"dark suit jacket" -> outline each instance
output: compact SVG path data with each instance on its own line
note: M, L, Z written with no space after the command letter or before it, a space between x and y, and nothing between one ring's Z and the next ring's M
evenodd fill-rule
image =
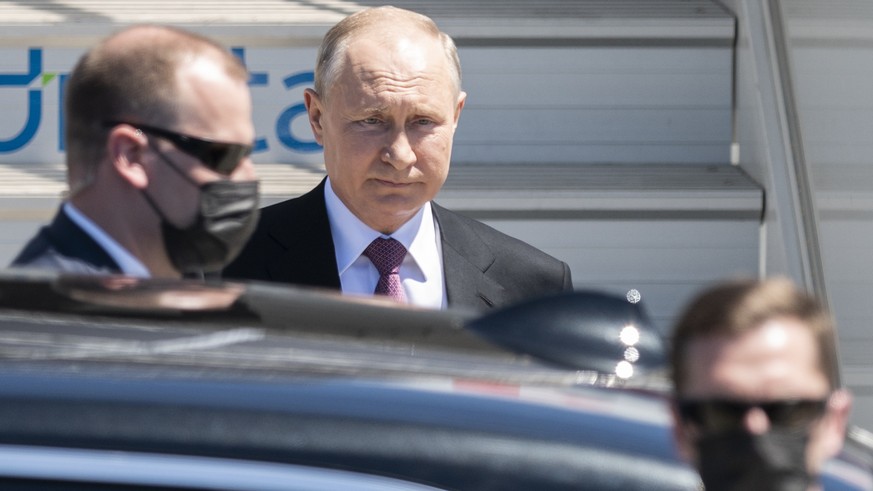
M433 212L441 233L444 272L448 305L482 309L507 305L523 299L572 289L571 274L568 265L521 241L508 236L482 223L455 213L432 203ZM290 283L334 289L341 288L333 241L324 198L325 181L305 195L263 208L258 226L242 253L224 270L223 277Z
M121 273L120 267L105 251L102 247L64 213L62 209L57 212L51 224L41 228L12 262L11 267L29 267L70 273L89 274L110 274Z

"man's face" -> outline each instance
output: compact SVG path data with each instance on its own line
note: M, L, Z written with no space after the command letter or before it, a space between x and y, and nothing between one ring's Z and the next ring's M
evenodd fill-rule
M439 41L420 33L393 30L389 32L366 31L355 36L349 44L339 75L323 96L307 90L305 99L315 138L323 146L326 169L335 193L355 215L370 227L384 233L394 232L437 194L447 177L454 133L465 98L452 81L449 63Z
M200 57L183 66L177 71L179 108L180 120L170 130L201 138L231 143L252 144L254 137L250 92L245 82L232 79L217 61L209 57ZM171 223L183 228L194 222L198 208L199 193L191 188L192 184L183 178L156 155L152 155L155 168L155 183L149 186L150 191L161 204L161 208ZM224 176L207 167L196 158L180 150L167 140L150 136L161 153L196 184L203 184L221 179L242 180L252 180L256 178L251 159L247 156L229 176Z
M812 332L797 320L792 318L776 318L768 321L756 328L737 337L715 337L692 340L687 346L686 384L680 397L684 400L724 400L761 403L796 400L829 400L823 416L816 418L809 423L809 441L805 450L806 469L816 475L826 459L836 454L841 447L848 408L848 396L841 393L831 397L829 381L823 372L815 338ZM686 421L677 421L676 430L680 448L698 465L694 442L706 431ZM751 407L742 418L741 428L750 434L757 435L765 434L775 427L761 407Z

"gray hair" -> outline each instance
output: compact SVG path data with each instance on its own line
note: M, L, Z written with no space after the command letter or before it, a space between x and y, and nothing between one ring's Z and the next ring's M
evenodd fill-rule
M388 24L407 23L419 28L423 32L439 39L442 45L451 70L451 76L458 94L461 90L461 67L456 45L449 35L441 31L433 20L426 16L412 11L389 6L384 6L362 10L343 19L329 30L324 36L317 55L314 82L315 91L324 99L327 95L327 89L332 86L343 67L342 60L351 40L356 33L378 24Z

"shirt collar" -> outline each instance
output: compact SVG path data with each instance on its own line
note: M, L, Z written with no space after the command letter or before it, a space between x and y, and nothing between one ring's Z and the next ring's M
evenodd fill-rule
M383 234L369 227L353 214L336 195L328 178L325 187L325 201L335 248L338 271L341 275L358 259L369 244L378 237L392 237L402 243L426 279L430 269L421 265L433 264L433 257L436 253L436 234L430 202L426 202L416 214L396 231L389 236Z
M108 234L100 227L69 202L65 202L63 206L63 212L101 246L110 257L114 260L125 275L140 277L150 277L150 273L143 263L134 256Z

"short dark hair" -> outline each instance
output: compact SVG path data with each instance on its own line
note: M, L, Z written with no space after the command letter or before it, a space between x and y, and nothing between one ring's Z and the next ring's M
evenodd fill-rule
M108 130L104 125L104 121L131 121L160 126L172 126L178 119L176 70L196 56L210 56L219 61L232 78L247 81L248 75L240 60L219 43L201 35L173 27L153 25L136 25L120 31L105 39L80 58L66 82L64 104L66 149L68 172L89 180L105 153L105 144ZM136 34L135 42L116 42L130 38Z
M836 385L836 354L834 340L834 326L831 316L816 298L797 288L790 280L783 278L775 278L761 281L752 279L724 282L706 290L693 299L681 315L672 334L671 345L671 370L675 393L680 395L684 392L688 368L687 364L688 348L692 341L703 338L738 336L756 328L771 319L782 317L797 319L812 332L817 342L821 369L828 379L832 387Z

